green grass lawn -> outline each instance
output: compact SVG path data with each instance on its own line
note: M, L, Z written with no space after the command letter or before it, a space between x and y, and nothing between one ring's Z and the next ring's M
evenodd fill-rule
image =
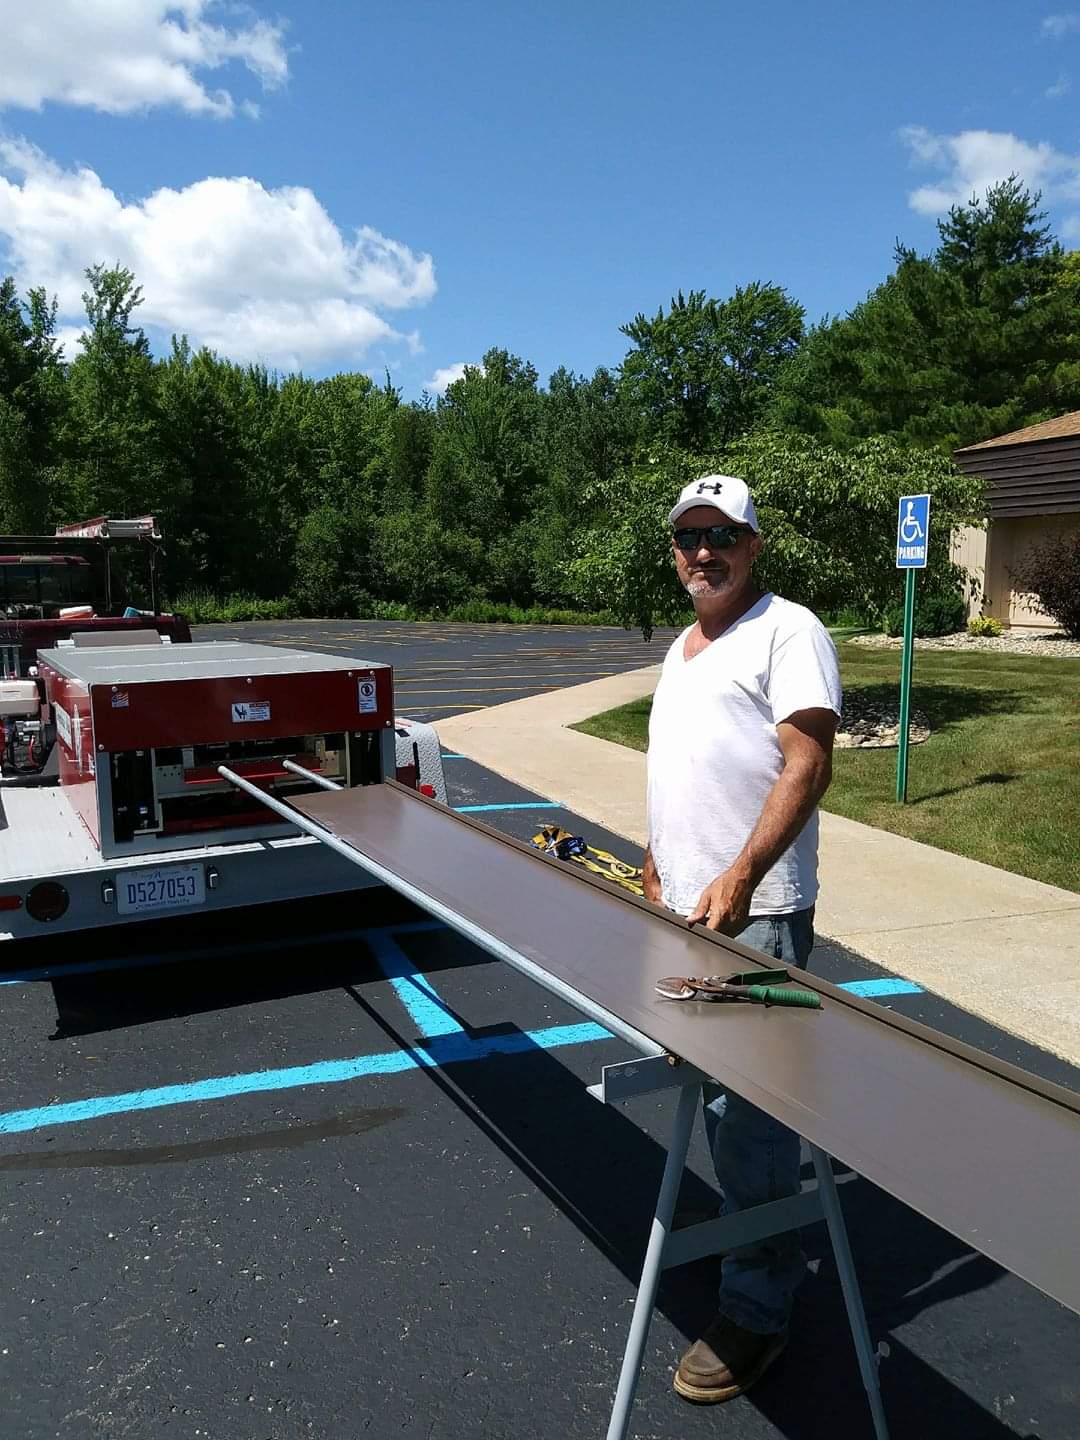
M847 817L1067 889L1080 891L1080 662L981 652L915 651L912 704L927 715L933 731L928 741L909 750L908 805L895 803L896 749L838 750L824 808ZM900 653L896 650L873 650L845 643L842 633L836 635L845 690L895 700L898 695ZM574 728L639 749L645 749L650 699L645 699L592 718Z

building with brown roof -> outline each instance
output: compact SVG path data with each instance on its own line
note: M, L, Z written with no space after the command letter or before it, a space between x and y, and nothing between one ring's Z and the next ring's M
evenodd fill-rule
M1080 531L1080 410L957 450L955 461L964 472L985 478L990 522L986 530L960 529L953 538L953 558L973 576L976 585L969 587L969 613L993 615L1007 625L1055 629L1055 624L1030 596L1014 590L1010 571L1033 544L1051 537Z

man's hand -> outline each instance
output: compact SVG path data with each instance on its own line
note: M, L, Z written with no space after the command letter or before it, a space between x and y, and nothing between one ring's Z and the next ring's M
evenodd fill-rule
M704 889L688 919L690 926L704 921L706 928L730 935L736 935L747 923L754 886L753 878L748 869L737 864L719 876Z

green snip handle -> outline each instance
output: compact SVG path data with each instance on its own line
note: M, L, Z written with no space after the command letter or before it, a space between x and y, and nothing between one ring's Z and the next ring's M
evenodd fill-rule
M816 992L771 985L749 985L747 995L749 1000L754 1003L797 1008L821 1009L821 999Z

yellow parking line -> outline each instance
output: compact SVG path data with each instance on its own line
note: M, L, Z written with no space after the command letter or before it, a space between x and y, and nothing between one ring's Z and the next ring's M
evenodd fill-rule
M512 693L524 690L549 690L555 687L542 684L532 684L528 685L502 686L454 686L455 691L459 693ZM422 684L419 689L411 689L404 685L394 687L399 692L406 692L411 696L429 693L445 694L445 689L437 689Z
M584 671L582 672L571 672L570 677L554 676L532 673L516 677L510 672L498 674L479 674L472 672L463 678L474 680L509 679L513 678L528 681L550 680L553 682L563 678L605 677L619 672L607 671ZM396 684L429 684L440 677L399 675ZM453 677L448 677L448 684L457 684Z

